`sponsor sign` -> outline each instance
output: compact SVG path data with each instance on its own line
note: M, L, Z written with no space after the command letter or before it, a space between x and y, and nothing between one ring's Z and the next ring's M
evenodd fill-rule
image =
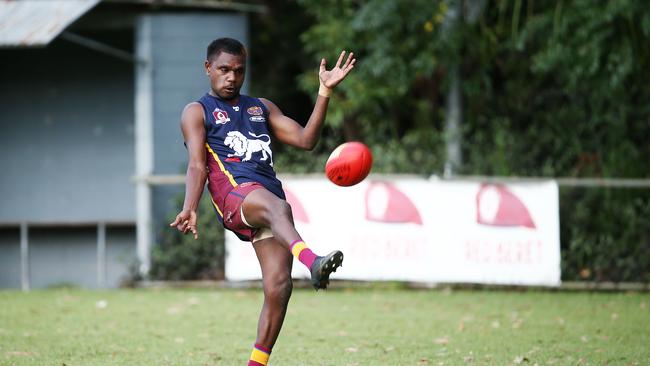
M327 253L335 249L343 250L345 256L343 267L332 276L337 279L366 280L397 280L434 283L471 283L558 286L560 282L560 248L558 187L554 181L516 184L484 184L472 182L446 182L410 179L376 180L371 177L354 187L338 187L323 179L288 179L283 181L288 201L291 205L296 226L306 243L317 253ZM261 273L252 246L229 233L226 237L226 277L232 280L260 279ZM308 278L309 274L305 267L296 260L293 267L293 277Z
M248 119L252 122L266 122L266 118L262 116L252 116Z

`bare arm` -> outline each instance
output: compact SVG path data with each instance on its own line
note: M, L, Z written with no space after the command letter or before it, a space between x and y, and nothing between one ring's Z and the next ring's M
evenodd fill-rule
M185 234L190 230L193 234L195 239L198 239L197 222L197 210L207 177L205 146L206 140L203 110L199 103L194 102L189 104L184 108L181 119L181 128L187 148L189 157L189 161L186 176L186 189L183 209L176 217L175 221L169 225L176 228Z
M295 120L287 116L272 102L266 99L260 98L269 111L269 121L272 130L276 138L280 141L286 144L306 150L312 150L318 141L322 127L326 114L329 98L318 95L314 109L305 127L303 127Z
M342 64L345 54L343 50L335 66L332 70L326 70L326 60L322 59L320 64L319 75L320 85L318 97L311 115L304 128L297 122L289 117L285 116L279 108L273 103L266 99L260 99L269 111L269 122L274 134L278 140L286 144L307 150L312 150L315 146L319 139L323 123L325 119L330 94L333 88L341 82L353 68L356 61L351 52L344 64Z

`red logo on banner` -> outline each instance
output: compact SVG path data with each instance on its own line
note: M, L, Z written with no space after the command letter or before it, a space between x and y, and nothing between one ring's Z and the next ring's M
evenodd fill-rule
M392 184L384 182L371 182L366 192L365 201L366 199L366 220L373 221L391 223L410 223L422 225L422 220L419 212L416 207L407 195L402 192Z
M299 221L306 223L310 222L306 211L301 203L295 195L284 186L284 190L287 202L289 203L291 207L294 220Z
M528 210L521 200L511 192L504 185L486 184L482 184L476 196L477 223L485 225L509 227L520 226L531 228L536 228L534 223Z

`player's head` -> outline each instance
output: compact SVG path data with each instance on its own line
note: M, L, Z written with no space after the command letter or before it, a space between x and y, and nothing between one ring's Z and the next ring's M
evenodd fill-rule
M236 39L228 38L219 38L214 40L208 45L207 49L207 53L206 60L211 61L217 57L223 52L244 57L244 61L246 57L246 50L243 44Z
M210 79L212 91L218 96L226 100L234 99L239 96L239 92L243 84L244 80L246 64L246 50L242 43L232 38L220 38L211 42L207 49L207 54L205 64L206 73Z

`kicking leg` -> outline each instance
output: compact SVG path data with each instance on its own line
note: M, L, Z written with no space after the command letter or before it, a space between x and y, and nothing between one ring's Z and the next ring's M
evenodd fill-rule
M253 244L262 272L264 295L264 301L259 320L256 343L248 365L265 365L281 329L292 290L292 281L291 277L292 257L285 247L274 238L268 238L258 241Z
M302 240L294 226L293 217L290 206L286 201L279 198L269 191L265 189L256 189L248 194L244 200L242 206L243 213L247 223L254 227L267 227L271 229L275 238L284 245L288 246L296 240Z
M334 251L323 257L316 256L306 245L294 227L293 218L290 205L267 190L261 188L248 193L242 204L242 211L247 223L254 227L265 227L270 228L275 238L280 243L290 250L293 255L310 270L311 274L312 285L317 289L325 289L329 282L329 275L341 265L343 260L343 254L339 251Z

